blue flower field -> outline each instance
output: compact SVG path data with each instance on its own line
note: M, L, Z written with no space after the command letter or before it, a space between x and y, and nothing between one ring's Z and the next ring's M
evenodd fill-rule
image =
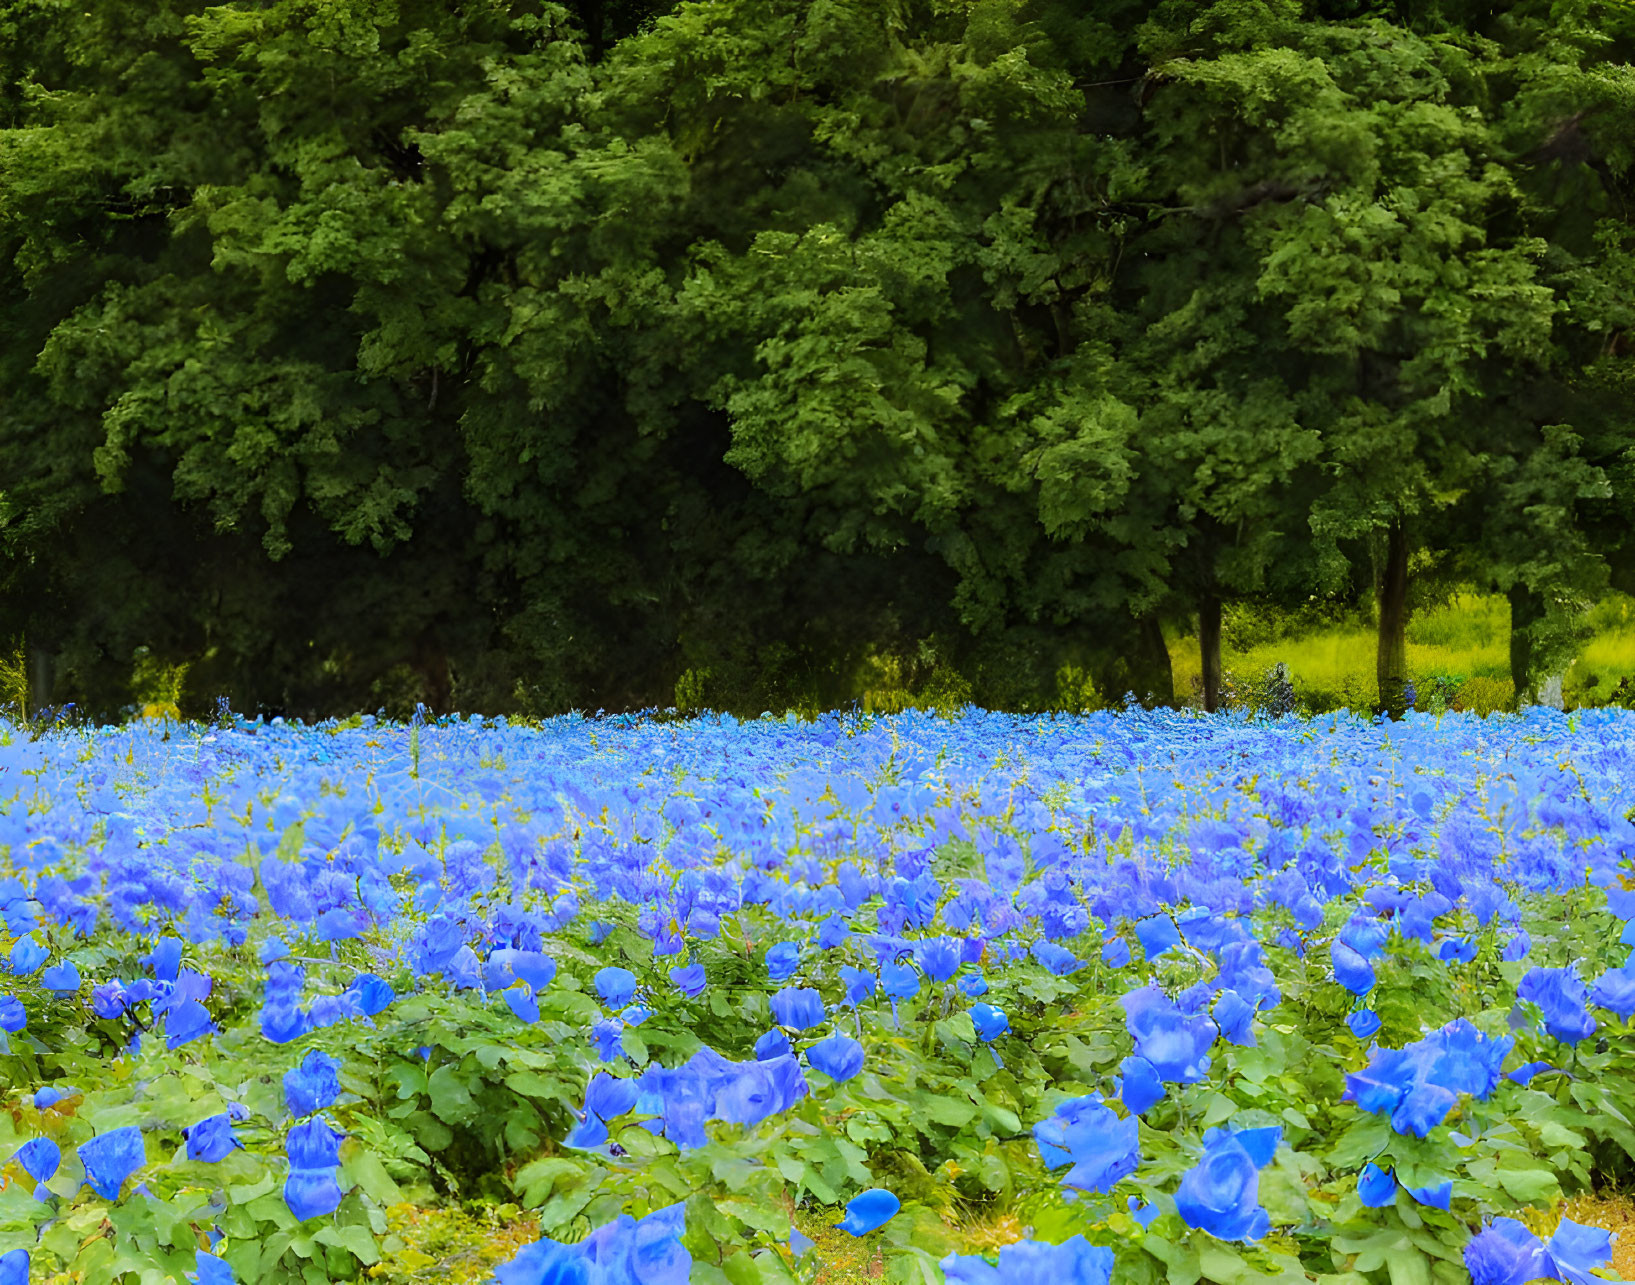
M368 1281L410 1252L389 1212L402 1207L526 1210L538 1236L493 1268L500 1285L767 1285L820 1280L826 1264L795 1224L815 1214L867 1244L889 1283L1504 1285L1610 1276L1610 1233L1562 1215L1565 1197L1635 1187L1635 714L1534 709L1523 715L1255 721L1163 711L1044 717L996 715L660 720L634 716L541 722L139 724L30 733L0 722L0 1283ZM1012 1243L973 1245L957 1229L983 1219L1015 1227Z

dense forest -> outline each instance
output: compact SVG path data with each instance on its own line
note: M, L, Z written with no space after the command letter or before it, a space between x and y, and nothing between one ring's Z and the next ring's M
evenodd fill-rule
M1223 609L1370 609L1377 620L1380 705L1403 708L1407 616L1455 585L1509 596L1517 687L1547 672L1587 602L1635 584L1635 3L1381 0L238 0L0 0L0 632L25 640L31 702L118 709L142 664L187 668L183 706L330 714L398 698L491 713L703 704L752 711L834 700L862 655L894 657L992 706L1048 706L1068 672L1098 691L1175 699L1163 631L1181 621L1201 639L1205 704L1217 701Z

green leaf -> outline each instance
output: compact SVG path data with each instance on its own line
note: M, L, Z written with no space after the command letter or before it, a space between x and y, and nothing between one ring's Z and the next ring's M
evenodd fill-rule
M1554 1174L1547 1170L1539 1169L1516 1170L1501 1168L1496 1173L1497 1181L1511 1197L1521 1203L1530 1205L1548 1201L1560 1194L1559 1184Z
M1431 1285L1432 1261L1427 1255L1415 1249L1398 1247L1387 1251L1383 1257L1389 1274L1391 1285Z
M968 1124L978 1116L978 1108L969 1102L949 1096L937 1095L919 1099L922 1114L937 1124L960 1127Z
M334 1226L326 1227L314 1233L312 1238L316 1243L334 1246L348 1250L366 1266L379 1262L380 1256L375 1239L366 1227L354 1224L346 1226Z
M468 1083L452 1066L442 1066L432 1073L428 1081L428 1089L433 1113L447 1124L462 1124L475 1116L476 1112L472 1095Z
M1222 1242L1210 1238L1198 1247L1198 1263L1203 1277L1217 1285L1236 1285L1256 1274L1242 1256Z
M344 1185L355 1185L381 1206L391 1206L402 1202L403 1197L400 1189L387 1173L380 1160L374 1153L366 1148L360 1147L344 1159L341 1169Z

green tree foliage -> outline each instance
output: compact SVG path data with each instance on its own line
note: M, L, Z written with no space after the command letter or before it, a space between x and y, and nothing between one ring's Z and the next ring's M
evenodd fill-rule
M1633 576L1630 384L1635 248L1627 215L1635 133L1635 9L1589 3L1432 6L1267 0L1081 6L1060 0L457 0L272 0L244 3L3 0L0 30L0 604L33 649L36 693L108 709L126 699L135 649L188 668L189 698L310 712L387 704L537 709L687 702L758 708L839 700L877 654L935 654L979 700L1052 705L1064 665L1107 694L1173 698L1161 623L1200 617L1209 703L1214 702L1221 602L1378 598L1381 704L1400 709L1410 580L1461 578L1513 594L1521 686L1548 667L1586 599Z

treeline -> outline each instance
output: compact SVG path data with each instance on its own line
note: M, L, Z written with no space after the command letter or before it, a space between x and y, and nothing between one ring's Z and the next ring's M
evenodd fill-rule
M0 632L25 638L32 701L112 711L131 699L133 662L188 667L183 703L315 714L376 707L384 695L489 712L701 703L757 711L840 698L866 658L955 675L975 700L1020 707L1057 701L1064 673L1106 692L1175 699L1162 627L1192 620L1204 647L1204 702L1217 700L1222 604L1378 603L1380 704L1404 704L1404 624L1417 599L1459 582L1510 596L1519 687L1550 671L1585 605L1609 586L1635 588L1635 71L1635 5L1574 0L684 0L142 0L0 0Z

